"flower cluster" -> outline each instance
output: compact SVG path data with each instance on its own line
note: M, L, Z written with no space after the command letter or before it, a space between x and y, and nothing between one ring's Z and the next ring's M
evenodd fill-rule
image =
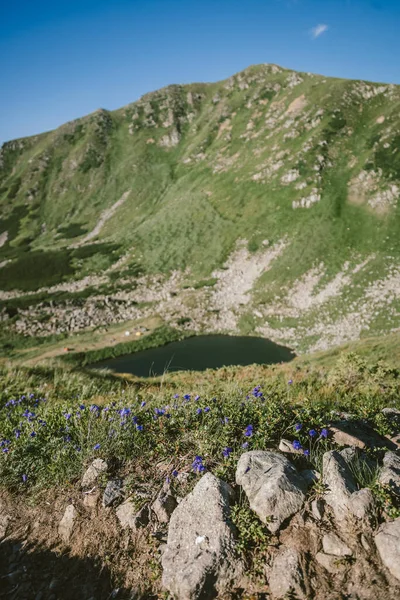
M205 466L204 466L202 457L198 455L196 455L194 460L192 464L192 470L193 468L194 472L201 473L205 471Z

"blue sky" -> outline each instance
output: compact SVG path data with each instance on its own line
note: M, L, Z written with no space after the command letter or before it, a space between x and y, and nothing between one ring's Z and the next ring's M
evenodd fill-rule
M400 83L400 0L79 0L0 0L0 142L52 129L69 120L82 116L99 108L115 109L137 99L140 95L168 84L220 80L254 63L274 63L290 68L341 77Z

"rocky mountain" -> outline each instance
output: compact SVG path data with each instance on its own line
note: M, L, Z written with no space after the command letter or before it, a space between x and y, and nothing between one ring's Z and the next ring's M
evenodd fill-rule
M102 109L50 132L5 143L0 154L0 317L15 334L46 335L158 313L167 323L198 331L254 332L288 344L299 351L324 349L361 336L397 330L400 322L400 86L329 78L266 64L251 67L219 83L175 85L147 94L134 103L112 112Z

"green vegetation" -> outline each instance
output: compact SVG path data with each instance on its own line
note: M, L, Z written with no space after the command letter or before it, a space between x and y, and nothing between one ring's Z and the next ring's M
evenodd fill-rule
M172 470L189 471L196 456L201 456L205 467L233 483L236 461L244 448L257 449L276 446L282 436L299 442L306 453L298 458L304 466L315 465L318 454L332 447L324 432L331 418L332 410L350 412L356 418L368 419L379 431L393 432L391 423L380 411L386 405L399 407L399 372L381 365L369 365L353 355L340 359L336 366L323 372L319 369L308 372L293 369L292 378L289 382L283 368L267 370L261 367L227 368L202 374L177 373L154 379L129 381L103 374L84 373L74 370L47 367L8 369L1 370L1 394L0 425L3 452L0 457L0 474L3 484L13 489L37 489L55 484L62 485L78 477L87 461L97 456L117 461L121 468L139 459L142 467L168 458ZM366 483L364 472L358 479L361 486ZM238 524L247 516L237 514ZM29 476L26 484L22 479L23 474ZM374 487L373 477L367 481ZM257 530L250 535L257 537Z

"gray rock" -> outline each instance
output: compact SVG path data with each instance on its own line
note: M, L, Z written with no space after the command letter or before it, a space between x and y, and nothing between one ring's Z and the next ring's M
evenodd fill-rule
M238 462L236 473L236 483L242 486L249 500L250 506L267 526L270 531L274 533L278 530L284 521L299 511L303 505L308 485L287 458L275 452L263 451L252 451L242 454Z
M235 557L235 530L230 518L230 506L233 500L233 492L231 486L207 472L199 481L191 493L183 499L172 514L169 527L167 546L162 555L163 577L163 584L176 600L196 600L202 598L212 598L227 591L231 591L242 575L242 567Z
M173 495L170 486L165 483L151 507L152 510L156 516L159 523L168 523L173 512L178 504L176 499Z
M337 556L324 554L323 552L318 552L315 557L317 562L326 569L329 573L334 574L341 572L343 572L346 568L345 564L340 560Z
M290 548L285 548L277 554L273 562L272 568L268 580L269 586L272 597L278 599L283 598L287 598L289 593L300 600L307 598L303 585L304 577L301 569L299 553L295 550Z
M400 517L399 517L393 521L384 523L375 537L375 541L381 560L385 566L396 579L400 580Z
M62 519L59 524L58 531L60 536L66 544L68 542L71 536L75 520L77 516L77 512L73 504L69 504L66 508Z
M325 509L325 504L323 500L319 498L318 498L311 502L311 510L313 517L317 520L322 520L324 515Z
M117 501L121 499L122 495L122 480L118 479L108 481L106 488L104 492L102 501L103 507L107 507L117 503Z
M348 516L349 510L349 501L351 494L357 491L356 485L352 474L347 463L343 457L339 452L334 450L325 453L323 457L323 482L328 490L325 493L325 500L329 506L333 509L335 516L338 521L343 521Z
M384 457L383 462L383 467L380 474L379 481L381 484L388 485L400 496L400 456L399 456L392 452L387 452Z
M118 507L116 511L116 515L123 529L128 527L135 531L140 528L147 526L150 520L150 512L149 505L145 504L138 512L132 500L128 499L122 504Z
M107 471L108 467L107 463L103 459L97 458L91 464L86 471L84 475L81 483L81 487L85 488L86 487L90 487L94 485L99 475Z
M331 532L324 535L322 539L322 542L324 553L341 557L344 556L352 556L353 552L335 533Z
M349 510L353 515L359 519L366 520L370 520L374 515L376 511L376 502L371 490L367 488L364 488L352 494L349 500Z
M389 439L381 435L365 422L360 420L356 420L350 421L346 420L342 420L331 423L329 428L333 435L334 440L338 445L359 447L360 449L379 447L385 447L389 449L395 449L393 442Z

